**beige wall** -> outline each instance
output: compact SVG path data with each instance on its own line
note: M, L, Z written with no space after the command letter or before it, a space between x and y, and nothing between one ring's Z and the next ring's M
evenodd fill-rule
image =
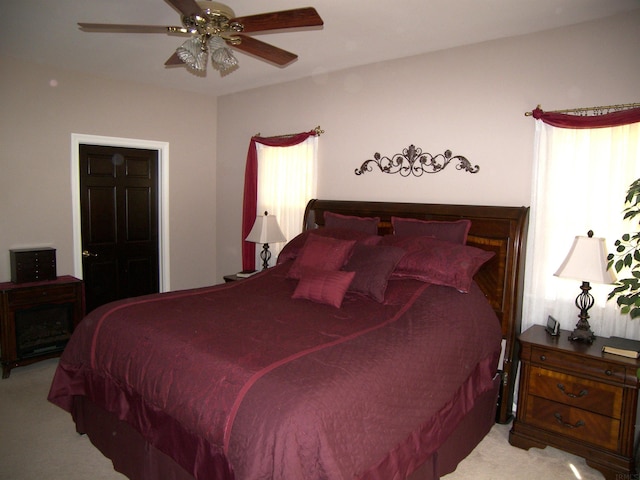
M256 133L271 135L308 130L320 124L326 132L319 141L319 198L513 205L530 205L534 127L534 121L522 114L539 104L548 109L611 104L640 101L639 77L640 11L635 13L539 34L527 35L356 68L218 98L218 137L217 218L218 274L234 272L241 268L240 253L241 199L245 158L250 137ZM391 156L411 144L435 155L448 149L480 166L480 173L472 174L449 168L438 174L412 178L376 173L355 176L354 170L377 152Z
M0 59L0 282L10 280L9 249L23 246L50 245L57 249L58 275L73 274L71 171L71 133L165 142L169 143L169 215L171 288L175 289L216 283L215 269L216 247L215 241L216 183L216 99L143 85L112 81L15 61L7 58Z
M9 249L26 245L52 245L58 249L59 275L73 272L71 188L71 133L75 133L168 142L170 151L170 266L172 290L221 282L222 275L239 270L242 184L249 137L257 133L269 135L306 130L320 125L327 131L320 139L319 197L331 198L517 205L529 205L532 162L533 121L522 114L539 103L547 109L639 101L640 57L636 51L640 41L640 12L573 27L492 42L342 71L218 98L211 98L136 84L117 82L0 58L0 282L9 280ZM352 172L376 152L391 156L412 143L433 154L449 149L479 165L480 173L473 175L450 168L436 175L407 179L373 172L357 178Z

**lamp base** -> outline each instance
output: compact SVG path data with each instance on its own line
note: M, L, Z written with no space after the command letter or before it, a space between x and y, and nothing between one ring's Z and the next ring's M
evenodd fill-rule
M271 252L270 252L268 243L264 243L266 244L263 244L263 249L260 253L260 257L263 263L262 264L263 270L266 270L268 267L269 261L271 257Z
M588 343L592 343L595 338L594 334L590 328L584 329L579 328L575 328L569 336L569 341L576 341Z
M581 287L581 292L575 300L575 305L580 309L579 319L575 329L569 337L569 340L574 341L579 341L588 343L592 343L595 338L595 336L590 327L588 320L589 316L587 311L594 305L594 297L588 292L591 288L589 282L583 280Z

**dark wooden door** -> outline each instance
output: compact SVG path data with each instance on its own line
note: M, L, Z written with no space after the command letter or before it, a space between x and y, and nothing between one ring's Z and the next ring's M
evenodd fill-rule
M150 150L90 145L79 145L81 225L83 268L87 312L110 301L158 292L159 288L158 181L158 151Z

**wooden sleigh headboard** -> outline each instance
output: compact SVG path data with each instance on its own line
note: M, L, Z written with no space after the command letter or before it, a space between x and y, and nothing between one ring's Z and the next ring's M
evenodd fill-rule
M330 200L312 199L307 205L304 217L304 229L324 227L324 213L328 211L345 215L368 217L381 217L377 232L382 235L392 233L391 216L431 220L450 221L464 218L472 221L467 241L468 245L495 252L495 256L482 267L475 276L475 280L485 294L501 322L503 341L505 345L501 375L502 379L497 415L497 422L508 423L512 416L512 407L519 351L517 337L521 328L521 321L525 255L529 207L519 207L432 204Z

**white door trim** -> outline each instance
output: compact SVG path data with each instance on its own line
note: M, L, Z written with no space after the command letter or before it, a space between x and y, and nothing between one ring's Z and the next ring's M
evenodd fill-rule
M73 252L74 274L77 278L83 279L82 266L82 250L80 196L79 147L82 144L102 145L120 147L145 149L158 151L158 164L159 180L158 184L159 248L159 292L165 292L170 290L170 260L169 237L169 143L145 140L71 133L71 180L73 227Z

